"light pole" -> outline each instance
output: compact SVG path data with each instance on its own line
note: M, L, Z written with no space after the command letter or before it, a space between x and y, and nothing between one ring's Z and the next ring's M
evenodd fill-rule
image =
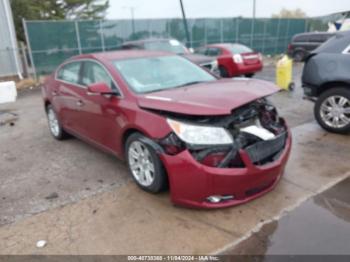
M187 47L190 47L190 37L188 27L186 16L182 0L180 0L181 12L182 10L183 23L185 30L187 43L186 44Z
M253 43L254 35L255 27L256 11L256 0L253 0L253 15L251 29L251 40L250 47L253 48Z
M132 23L132 32L134 36L135 33L135 21L134 17L135 7L131 6L126 6L122 7L125 9L129 9L130 11Z

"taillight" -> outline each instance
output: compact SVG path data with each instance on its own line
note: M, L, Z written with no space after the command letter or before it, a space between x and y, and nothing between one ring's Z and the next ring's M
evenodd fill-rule
M239 54L234 54L233 57L234 62L239 64L242 63L243 63L243 59L241 55Z
M292 49L292 45L290 44L288 44L288 50L291 50Z

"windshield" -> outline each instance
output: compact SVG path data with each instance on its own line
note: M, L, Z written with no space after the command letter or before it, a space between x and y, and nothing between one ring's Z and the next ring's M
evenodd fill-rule
M147 93L169 89L202 82L213 81L217 79L200 67L194 64L186 59L179 56L163 56L161 57L154 57L125 60L120 60L112 62L114 65L134 92L139 93Z
M188 52L187 48L182 45L179 41L175 40L167 40L165 41L160 41L148 42L144 43L144 45L145 49L150 50L161 51L172 52L170 53L181 54L188 53Z
M238 44L233 44L235 45L231 45L230 50L233 54L238 54L249 53L253 52L253 50L246 46Z

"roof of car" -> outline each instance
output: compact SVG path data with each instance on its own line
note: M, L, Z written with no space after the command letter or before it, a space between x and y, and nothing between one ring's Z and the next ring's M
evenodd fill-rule
M244 46L243 44L237 43L219 43L215 44L210 44L206 46L209 47L214 47L227 48L231 48L232 46L239 45Z
M150 42L160 42L165 41L176 40L172 38L146 38L148 39L143 39L132 41L128 41L123 43L122 45L133 44L143 43Z
M305 33L300 33L293 36L293 40L294 40L299 37L317 36L320 35L325 36L327 35L332 36L336 34L333 32L307 32Z
M316 31L314 32L307 32L295 34L293 37L304 36L320 35L333 35L336 33L334 32L328 32L320 31Z
M114 61L115 60L123 60L136 58L151 57L163 56L170 55L175 55L172 53L161 51L139 50L119 50L117 51L112 51L95 53L78 55L79 56L75 56L71 59L90 59Z

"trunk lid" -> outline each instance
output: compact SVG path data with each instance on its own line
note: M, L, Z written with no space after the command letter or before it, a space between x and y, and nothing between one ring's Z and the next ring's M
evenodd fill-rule
M241 55L245 65L249 65L256 64L260 63L259 54L257 53L245 53L241 54Z

